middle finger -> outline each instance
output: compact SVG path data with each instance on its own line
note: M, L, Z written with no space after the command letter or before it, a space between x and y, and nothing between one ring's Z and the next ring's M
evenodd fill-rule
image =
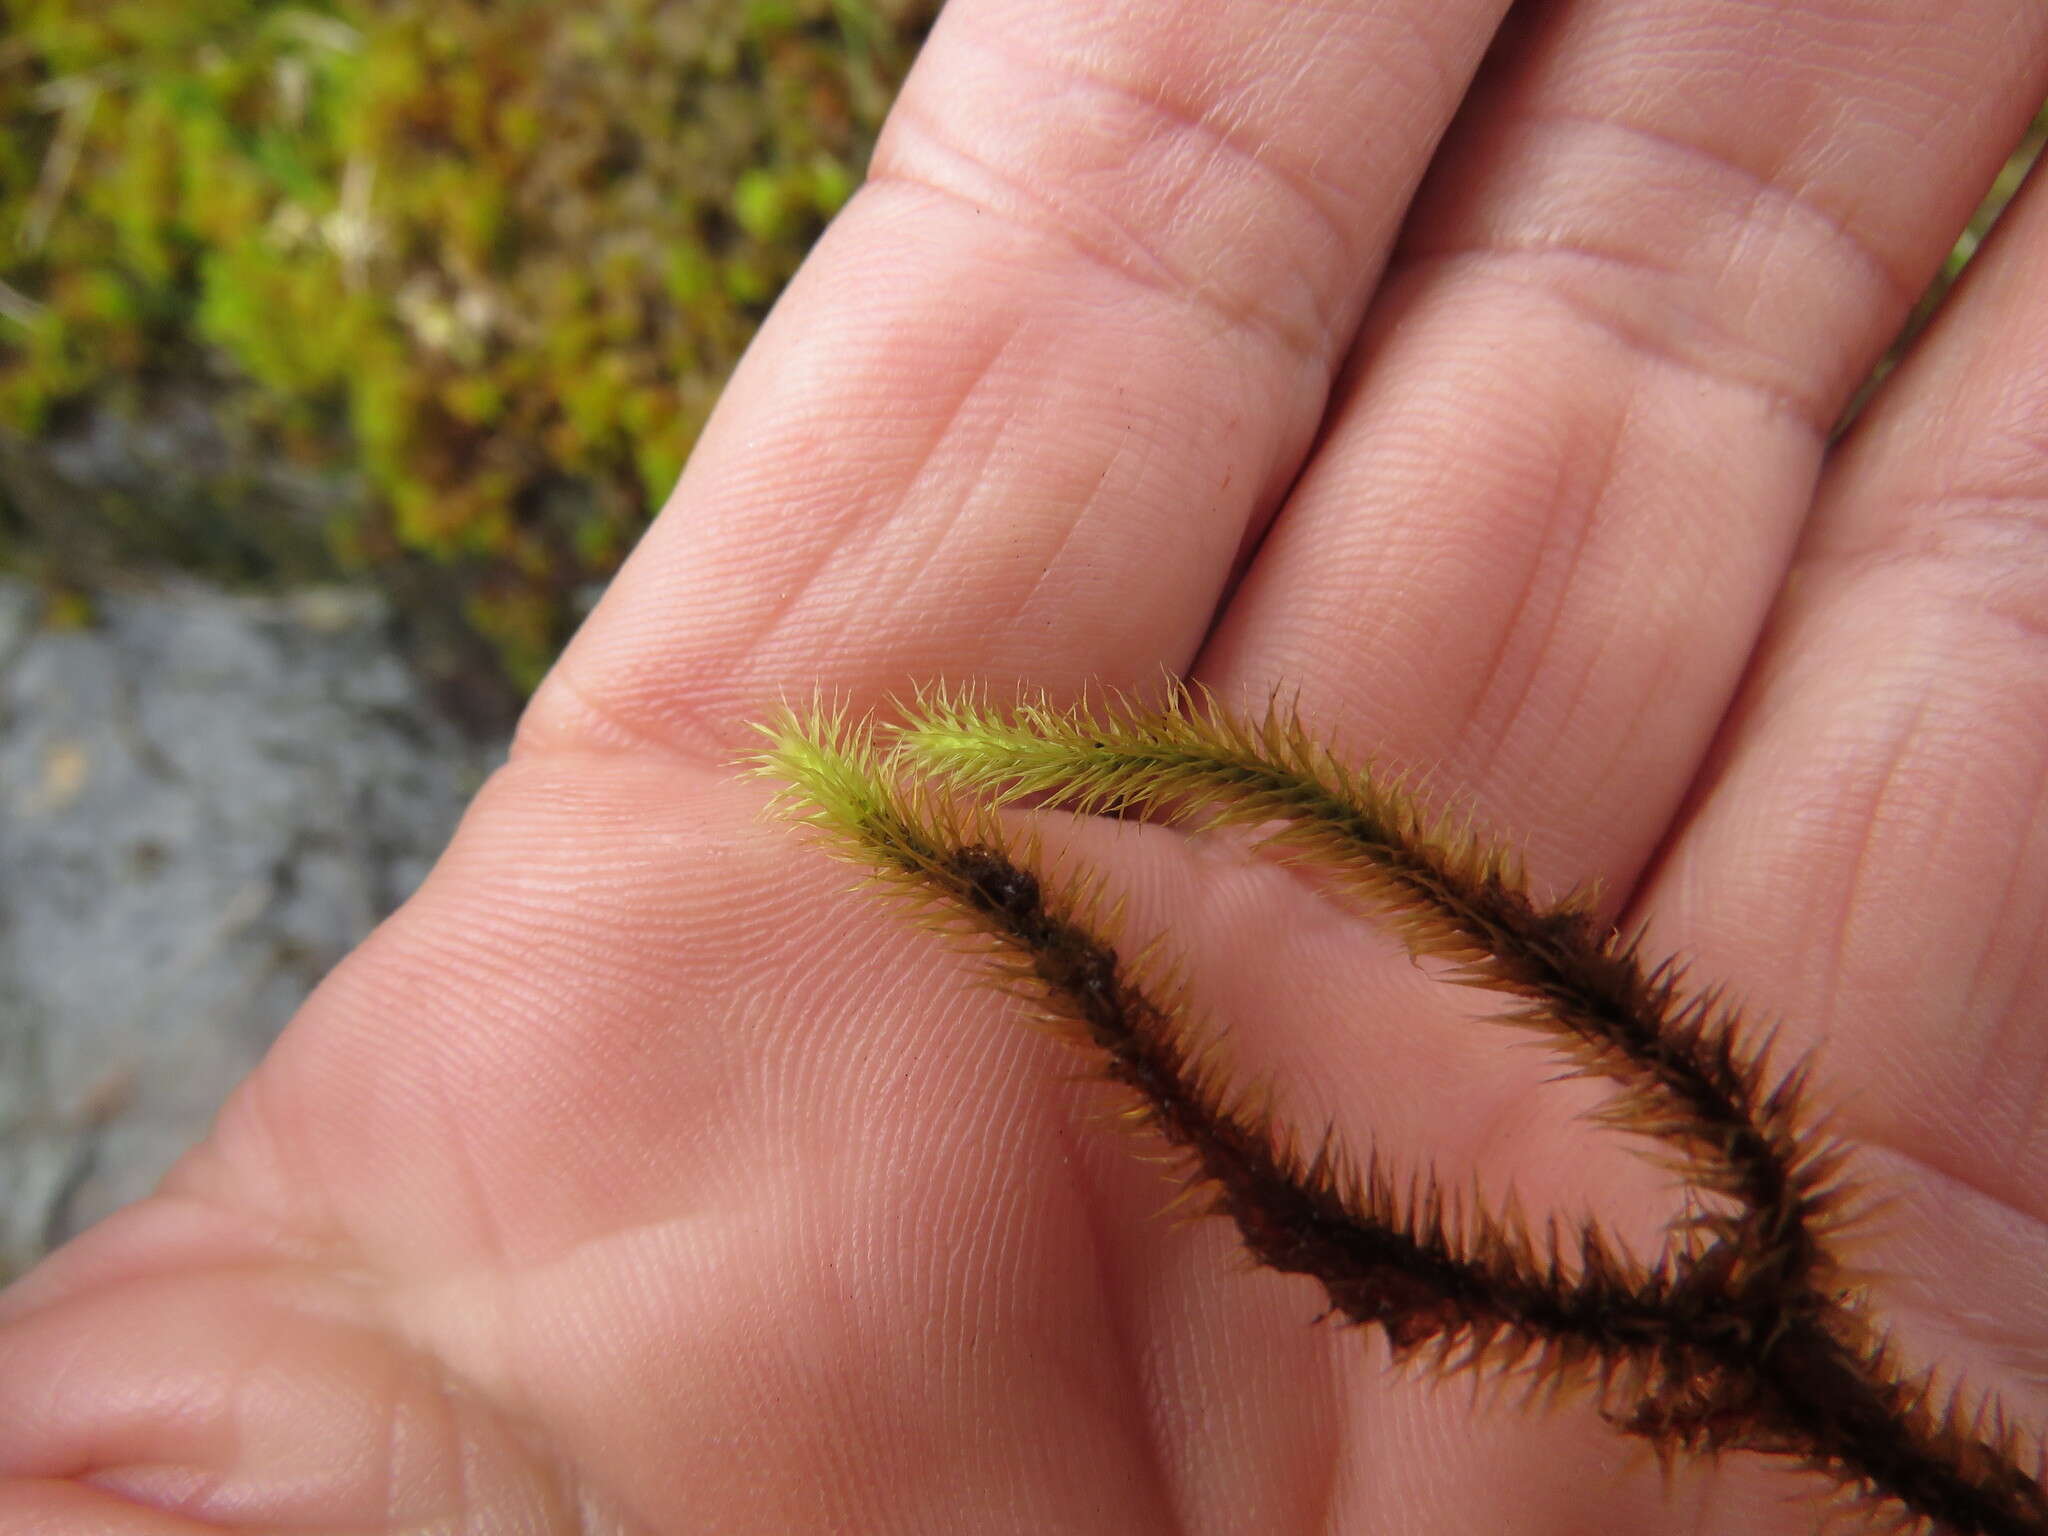
M1230 699L1282 689L1382 761L1434 768L1474 797L1484 822L1525 837L1539 878L1627 882L1656 845L1731 694L1788 556L1836 413L1886 343L2041 98L2048 11L2028 0L1760 7L1735 0L1586 0L1538 7L1499 49L1427 185L1358 349L1323 452L1297 488L1203 658L1204 679Z

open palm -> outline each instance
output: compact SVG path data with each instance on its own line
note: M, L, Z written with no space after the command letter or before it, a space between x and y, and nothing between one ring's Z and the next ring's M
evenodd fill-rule
M0 1299L0 1524L8 1531L1744 1532L1811 1529L1816 1483L1738 1457L1661 1482L1654 1464L1587 1411L1388 1372L1382 1341L1312 1323L1314 1286L1243 1269L1221 1224L1162 1225L1160 1177L1090 1119L1095 1092L940 945L845 891L846 875L759 815L764 791L730 771L751 717L817 689L860 704L933 678L1074 693L1190 673L1230 700L1295 694L1310 725L1355 755L1414 769L1526 849L1541 889L1588 882L1820 1053L1816 1089L1890 1203L1856 1250L1914 1358L1953 1364L2034 1424L2048 1414L2048 805L2048 197L2026 195L1937 328L1842 444L1829 431L2048 86L2048 12L2032 0L1598 0L1504 1L955 0L903 95L873 171L753 347L665 515L533 705L515 751L421 894L331 978L161 1193L84 1236ZM1300 1109L1411 1164L1462 1170L1534 1208L1653 1210L1658 1190L1484 1025L1416 1024L1430 989L1286 876L1147 828L1085 832L1132 884L1131 922L1172 929L1245 1059Z

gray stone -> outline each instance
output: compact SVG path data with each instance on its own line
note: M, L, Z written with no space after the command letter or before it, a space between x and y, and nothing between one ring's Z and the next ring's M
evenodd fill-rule
M371 593L333 588L259 599L190 588L105 597L94 629L58 633L37 628L35 596L21 584L0 580L0 1192L0 1275L146 1190L194 1139L319 977L417 885L502 748L473 743L437 715L390 644L383 604Z

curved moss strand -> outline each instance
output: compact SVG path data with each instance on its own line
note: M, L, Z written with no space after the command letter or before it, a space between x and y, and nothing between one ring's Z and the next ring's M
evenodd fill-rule
M1399 1356L1433 1345L1440 1370L1525 1362L1540 1381L1589 1367L1607 1405L1625 1388L1634 1408L1609 1420L1666 1451L1739 1448L1795 1458L1859 1497L1903 1507L1908 1519L1973 1536L2021 1536L2048 1531L2048 1500L1995 1407L1936 1409L1928 1384L1904 1376L1858 1312L1811 1284L1831 1260L1810 1228L1814 1258L1804 1281L1726 1237L1646 1273L1625 1265L1588 1224L1578 1273L1566 1274L1554 1249L1546 1264L1520 1230L1481 1215L1453 1242L1439 1191L1426 1183L1403 1204L1375 1164L1360 1179L1332 1145L1304 1161L1263 1109L1247 1111L1167 1003L1147 995L1095 928L1082 900L1048 899L1038 877L1009 854L985 809L969 828L951 806L897 780L871 729L817 713L782 720L761 768L792 783L799 818L838 835L842 854L880 869L885 884L968 920L968 930L994 942L998 973L1101 1059L1103 1075L1138 1095L1141 1120L1190 1157L1189 1182L1214 1188L1212 1210L1232 1217L1259 1263L1319 1279L1336 1313L1383 1327ZM1805 1146L1797 1071L1764 1092L1760 1059L1736 1047L1731 1017L1710 992L1680 1003L1673 968L1635 966L1640 990L1661 1002L1613 1031L1604 1047L1637 1064L1652 1093L1614 1124L1679 1141L1699 1135L1671 1110L1654 1119L1660 1063L1676 1059L1681 1082L1700 1060L1718 1064L1732 1103L1781 1132L1784 1144L1761 1147L1785 1189L1822 1202L1837 1149ZM1528 902L1506 856L1471 847L1464 885L1492 879L1539 919L1579 920L1578 902L1541 912ZM1160 808L1100 781L1066 795L1083 809ZM1714 1218L1740 1234L1757 1228L1756 1211L1745 1218ZM1057 791L1041 768L1036 781L1009 793ZM1631 1079L1594 1056L1587 1068ZM1239 801L1211 820L1243 819ZM1480 983L1517 991L1511 980L1482 976Z
M1177 822L1241 825L1286 823L1266 844L1342 880L1350 893L1377 911L1414 954L1457 960L1456 982L1515 995L1531 1006L1508 1015L1509 1022L1564 1038L1568 1057L1582 1070L1615 1079L1631 1093L1614 1120L1682 1151L1694 1183L1730 1194L1753 1214L1740 1231L1745 1273L1768 1295L1772 1276L1803 1282L1824 1259L1813 1226L1841 1197L1825 1177L1832 1161L1803 1152L1796 1073L1766 1093L1759 1056L1745 1050L1737 1017L1708 998L1687 998L1674 967L1644 968L1634 947L1602 933L1582 899L1539 908L1528 895L1511 852L1428 819L1404 789L1339 765L1278 713L1257 728L1229 720L1182 689L1154 714L1065 712L1026 703L1007 717L967 699L936 694L915 701L895 742L906 761L964 790L1098 814L1158 814Z

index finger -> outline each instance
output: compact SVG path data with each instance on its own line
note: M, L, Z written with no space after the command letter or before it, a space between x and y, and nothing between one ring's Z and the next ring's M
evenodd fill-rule
M1140 0L1111 9L1073 0L957 0L942 17L892 116L868 180L778 306L735 378L666 510L534 702L521 745L566 749L625 738L723 758L739 718L782 693L868 698L932 675L1068 689L1085 680L1140 683L1193 656L1249 528L1281 497L1313 437L1335 369L1414 187L1505 7L1504 0L1314 8L1283 0Z

